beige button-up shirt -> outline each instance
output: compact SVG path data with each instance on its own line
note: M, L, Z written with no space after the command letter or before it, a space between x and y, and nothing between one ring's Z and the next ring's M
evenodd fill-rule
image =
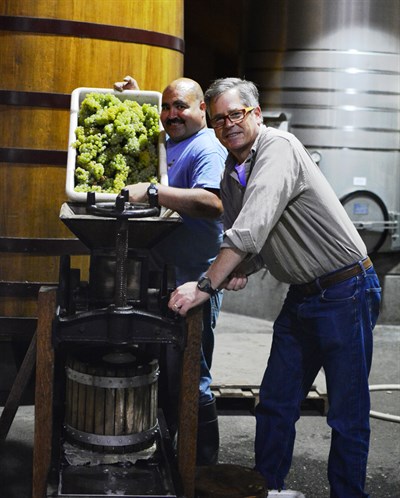
M299 140L290 133L261 125L259 134L245 163L247 186L243 187L240 183L235 168L236 162L233 156L229 155L221 185L221 193L224 206L224 224L225 232L222 247L234 247L255 257L256 270L265 265L274 277L286 283L302 284L364 258L367 254L365 245L330 185Z

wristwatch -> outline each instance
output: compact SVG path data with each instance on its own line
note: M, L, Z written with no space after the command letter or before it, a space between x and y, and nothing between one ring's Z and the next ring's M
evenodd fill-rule
M157 181L156 179L152 179L147 189L148 200L151 207L159 207L158 200L158 188Z
M211 279L205 276L203 276L198 280L197 284L197 288L203 292L207 292L210 296L214 296L217 292L218 294L218 289L213 289L211 285Z

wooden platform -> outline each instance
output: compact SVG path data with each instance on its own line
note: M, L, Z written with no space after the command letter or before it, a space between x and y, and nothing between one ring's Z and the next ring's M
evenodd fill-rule
M217 401L217 406L218 412L222 415L234 412L245 414L249 411L249 414L254 414L256 406L259 400L259 386L253 385L212 385L212 391ZM314 385L307 397L303 402L301 408L302 415L326 415L328 407L328 403L326 391L323 387Z

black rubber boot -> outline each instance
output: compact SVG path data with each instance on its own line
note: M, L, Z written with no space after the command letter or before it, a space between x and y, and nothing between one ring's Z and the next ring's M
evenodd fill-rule
M216 404L216 399L214 398L206 404L199 406L198 428L197 445L197 454L196 463L198 466L211 465L216 465L218 462L219 440L219 435L218 420Z

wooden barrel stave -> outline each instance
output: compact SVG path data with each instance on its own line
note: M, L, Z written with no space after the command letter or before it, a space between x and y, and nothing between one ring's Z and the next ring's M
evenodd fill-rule
M157 425L157 380L158 364L155 359L147 363L140 362L134 366L130 365L117 367L97 361L69 358L67 361L66 404L65 420L68 434L77 442L86 446L94 445L97 449L111 452L120 451L120 445L113 445L119 435L122 441L136 439L135 435L142 439L143 433L150 434ZM149 436L145 442L127 444L133 447L137 446L146 447L152 444L153 439ZM96 442L96 436L110 436L108 444L103 446ZM92 381L85 379L81 374L90 374ZM122 388L115 383L117 378L121 378ZM133 382L133 386L128 385Z

